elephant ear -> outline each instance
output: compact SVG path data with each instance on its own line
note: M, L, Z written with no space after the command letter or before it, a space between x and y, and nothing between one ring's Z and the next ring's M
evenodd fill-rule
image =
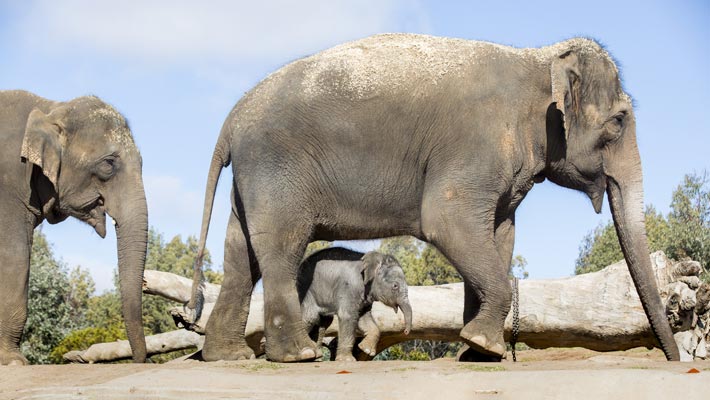
M39 167L56 189L61 163L61 158L63 146L66 139L62 132L62 128L66 112L63 108L59 108L47 114L38 109L32 110L28 118L24 135L21 151L21 157L25 160Z
M381 266L384 260L384 256L377 252L367 252L362 258L362 272L364 280L366 286L371 285L374 280L378 270Z
M569 50L554 59L551 65L551 75L552 99L555 103L558 110L563 114L563 118L565 131L565 138L568 138L571 122L577 120L579 116L580 84L579 61L577 54L573 50Z

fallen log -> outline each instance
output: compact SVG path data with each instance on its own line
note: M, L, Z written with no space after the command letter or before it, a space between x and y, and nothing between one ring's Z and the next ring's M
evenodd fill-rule
M143 292L147 294L156 295L181 303L189 301L191 294L191 280L187 278L171 273L154 270L144 270ZM216 302L221 286L209 283L203 283L204 287L203 294L205 303L212 303Z
M558 279L540 280L523 280L519 282L519 317L520 327L518 341L534 348L563 347L582 347L599 351L623 350L641 346L652 348L656 343L627 268L623 260L598 272ZM670 260L661 251L651 255L652 264L671 325L684 360L707 358L710 329L710 284L700 282L699 275L702 271L699 263L691 261L677 262ZM382 333L377 352L397 343L415 339L453 341L459 341L458 334L463 325L463 285L459 283L434 286L409 287L409 296L413 311L413 325L410 335L403 335L404 321L401 313L395 314L392 309L376 302L373 306L372 313ZM186 304L190 296L191 280L162 272L145 270L145 286L152 292ZM263 353L263 294L255 292L252 297L249 317L245 333L249 344L257 355ZM200 320L192 324L191 315L180 306L170 310L176 322L202 334L219 289L217 285L208 286L210 290ZM505 322L505 338L509 340L513 324L512 311ZM337 317L325 334L332 337L337 336Z
M95 344L83 351L71 351L63 355L64 359L70 362L77 363L91 363L113 361L132 358L132 354L130 346L127 340L119 340L114 342L102 343ZM160 354L180 350L192 348L201 348L204 338L200 334L182 329L171 331L146 337L147 354L150 355Z

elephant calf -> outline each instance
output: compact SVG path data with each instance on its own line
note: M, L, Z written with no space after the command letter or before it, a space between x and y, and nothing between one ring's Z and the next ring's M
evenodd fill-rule
M352 350L358 328L363 332L364 338L357 346L370 356L375 356L380 332L371 314L372 302L379 301L395 310L401 307L405 320L405 334L410 333L412 321L412 312L408 297L408 288L402 268L394 257L376 252L361 253L341 248L329 248L318 252L305 259L301 265L298 278L298 291L304 323L311 336L316 336L314 328L319 327L318 344L322 341L322 333L332 322L333 316L337 315L339 329L336 361L354 361Z

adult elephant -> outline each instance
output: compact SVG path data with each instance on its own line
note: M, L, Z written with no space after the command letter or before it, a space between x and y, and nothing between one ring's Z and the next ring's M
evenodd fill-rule
M513 246L516 208L535 182L546 180L587 193L597 213L607 192L620 243L652 329L669 361L680 359L651 271L644 221L642 177L631 98L622 90L618 69L607 52L593 40L576 38L538 49L519 49L483 42L404 34L387 34L347 43L289 64L266 78L239 101L223 125L209 172L200 245L204 246L216 185L221 169L233 161L234 182L231 213L225 244L225 281L207 327L203 355L206 360L247 358L253 355L243 338L253 283L264 277L266 353L271 360L294 361L316 358L317 350L303 328L296 289L297 269L307 243L312 240L365 239L409 234L433 244L451 261L465 281L465 312L461 339L475 350L500 358L505 352L503 324L511 303L511 289L507 277Z
M142 280L146 253L147 233L147 209L141 174L142 161L126 121L114 108L93 96L79 98L66 102L51 101L24 91L1 91L0 96L0 135L3 145L0 151L0 284L0 364L26 364L26 360L18 350L27 313L29 261L34 228L44 220L54 224L72 216L91 225L102 238L106 232L106 212L114 219L117 237L118 265L123 312L134 361L145 362L146 348L142 324Z

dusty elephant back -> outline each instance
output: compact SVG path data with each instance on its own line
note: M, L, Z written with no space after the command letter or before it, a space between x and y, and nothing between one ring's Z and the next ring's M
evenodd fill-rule
M459 78L470 66L490 60L490 54L513 55L519 53L518 49L486 42L411 34L381 34L342 44L288 64L268 76L242 98L235 108L249 111L238 116L240 121L235 121L238 127L267 116L274 101L279 103L286 96L293 96L304 102L318 101L322 99L360 101L383 95L402 93L409 95L424 94L448 80Z
M251 110L258 109L284 94L279 88L286 86L306 102L324 98L344 98L352 101L363 100L390 94L401 93L411 96L421 96L449 82L461 83L460 79L480 67L501 61L533 65L549 64L551 59L572 46L586 52L601 54L617 69L608 53L594 41L586 38L575 38L538 48L517 48L489 42L415 34L380 34L345 43L293 62L272 73L247 94L243 100L248 103Z

